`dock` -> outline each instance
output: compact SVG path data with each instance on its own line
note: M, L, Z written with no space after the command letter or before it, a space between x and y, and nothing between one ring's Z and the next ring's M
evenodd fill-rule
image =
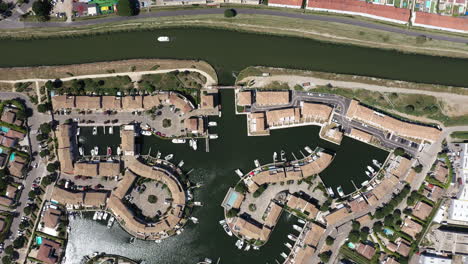
M209 137L207 137L206 136L205 141L206 152L209 152Z

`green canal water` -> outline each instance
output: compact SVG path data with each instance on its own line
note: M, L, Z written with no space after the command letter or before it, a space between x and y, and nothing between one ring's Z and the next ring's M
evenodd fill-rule
M282 263L281 252L288 252L284 243L289 242L286 234L297 232L292 229L292 224L298 222L295 217L284 214L267 244L258 251L251 250L247 252L239 251L234 245L236 240L226 234L218 223L223 217L223 210L220 205L228 189L240 179L233 171L238 168L246 172L254 168L254 159L258 159L262 164L272 162L273 152L286 151L289 159L293 159L292 152L297 157L301 157L300 151L304 152L304 146L309 146L313 149L318 146L336 153L334 162L320 175L327 186L335 188L341 184L345 192L353 191L351 179L357 184L369 179L364 172L373 159L383 162L389 153L352 139L345 138L340 146L321 140L318 135L319 128L314 126L299 127L288 129L274 130L269 137L247 137L246 116L236 116L234 110L234 95L232 90L222 90L221 95L223 106L221 118L212 118L219 124L209 132L217 133L220 138L210 141L210 152L205 152L205 146L199 139L199 148L195 152L186 144L174 144L167 140L163 140L153 136L139 138L138 142L142 144L141 153L155 155L160 150L163 156L172 153L174 157L173 163L177 164L180 160L185 160L184 171L194 170L188 176L194 182L203 182L204 186L195 193L195 200L202 202L204 206L195 210L194 215L201 222L195 226L189 226L181 235L164 240L162 244L146 241L138 241L132 245L127 243L129 236L117 225L109 229L88 219L78 219L71 222L72 230L67 248L67 264L78 263L82 256L97 251L122 255L132 258L145 260L149 263L161 264L180 263L194 263L206 257L214 259L221 258L221 263L231 264L244 263L276 263L275 258ZM109 137L92 143L104 148L120 142Z
M0 60L0 67L67 64L126 59L147 58L202 59L215 67L222 84L229 84L233 82L235 74L245 67L257 65L313 70L369 76L410 81L465 86L468 82L468 60L442 57L408 54L393 51L327 43L304 38L254 34L217 29L197 28L174 28L146 31L138 31L106 34L106 35L27 40L0 40L0 49L4 51ZM155 38L162 35L170 36L172 41L168 43L158 43Z

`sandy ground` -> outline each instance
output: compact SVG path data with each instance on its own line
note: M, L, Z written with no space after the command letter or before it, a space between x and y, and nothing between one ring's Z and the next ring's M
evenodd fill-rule
M455 116L468 114L468 95L462 95L445 92L428 91L405 88L376 85L356 82L332 80L303 76L289 75L276 75L267 77L253 76L245 78L242 82L247 82L251 80L255 80L255 86L259 87L263 87L276 81L282 83L287 83L292 89L295 85L299 85L309 82L311 83L310 90L317 86L322 86L330 83L335 87L353 89L364 89L372 91L390 93L399 93L414 94L429 95L438 98L441 103L444 107L443 108L444 113L449 116Z
M67 22L71 22L73 13L72 14L73 5L72 0L57 0L57 2L52 11L52 15L55 16L55 14L60 13L66 13L67 18Z

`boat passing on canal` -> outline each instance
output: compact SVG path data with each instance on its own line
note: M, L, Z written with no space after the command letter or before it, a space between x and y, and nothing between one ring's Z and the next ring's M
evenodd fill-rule
M186 140L184 139L172 139L172 143L177 144L181 144L186 143Z
M169 42L170 40L171 39L167 36L159 36L157 39L158 42Z

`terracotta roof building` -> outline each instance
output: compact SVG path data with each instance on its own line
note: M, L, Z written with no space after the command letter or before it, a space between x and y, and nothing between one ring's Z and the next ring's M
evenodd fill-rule
M410 10L386 5L373 4L369 2L364 1L352 0L309 0L306 8L312 10L321 11L325 11L343 14L354 15L362 16L367 17L374 19L387 21L395 23L404 24L408 23L410 18Z
M333 155L323 152L318 152L317 156L306 159L306 164L302 166L301 167L302 173L304 177L307 177L318 174L320 173L330 165L333 160Z
M122 107L122 101L121 97L111 96L102 96L101 99L102 108L106 110L120 110Z
M289 103L290 99L290 92L288 91L259 91L257 90L255 94L256 96L256 104L261 106L264 105L284 105Z
M267 228L262 228L260 224L255 224L246 220L245 219L240 217L236 217L231 224L232 226L232 230L238 233L247 239L252 239L264 241L267 241L271 230Z
M370 134L361 130L353 128L351 128L351 130L348 136L360 141L367 143L369 143L372 141L373 135Z
M69 206L81 206L83 202L83 193L76 192L72 192L58 187L54 187L51 199L52 200L64 205Z
M25 134L21 132L11 129L9 129L9 130L5 135L6 137L11 138L22 140L25 136Z
M118 183L116 189L111 193L115 196L120 199L124 198L124 197L131 187L135 180L137 176L132 172L130 170L126 170L123 179Z
M367 244L359 243L359 244L356 249L357 254L358 253L367 259L372 259L372 258L375 254L376 250L374 247Z
M76 163L75 166L74 174L81 176L96 177L98 176L98 163Z
M2 205L8 207L12 205L13 204L13 200L10 199L6 197L2 196L0 196L0 205Z
M123 109L128 111L131 110L143 110L143 97L141 96L126 96L122 98L122 107Z
M206 95L202 93L200 97L200 108L203 109L211 109L215 107L215 98L214 94L206 94Z
M303 243L313 247L317 247L322 236L325 233L326 229L319 225L313 222L310 222L307 227L311 229L306 233L306 234L303 241L305 242Z
M99 165L99 176L103 177L107 177L118 176L120 173L120 163L118 162L100 162Z
M375 127L379 128L386 131L393 132L401 136L417 139L425 140L430 142L434 142L438 139L441 134L441 131L433 127L415 124L402 121L373 110L369 108L359 104L359 102L355 100L352 100L347 112L346 117L350 119L356 119Z
M17 154L14 158L14 160L9 162L7 167L10 174L11 175L16 177L21 178L23 177L24 171L26 167L26 160L18 155Z
M280 216L283 208L276 203L272 201L271 201L269 206L266 211L266 215L267 215L264 221L264 225L265 225L271 228L275 226Z
M124 155L128 155L133 156L135 152L135 135L134 126L132 125L126 125L120 130L121 136L121 141L122 151Z
M404 157L400 156L398 156L392 161L387 170L389 172L399 179L403 180L408 173L412 165L412 161Z
M108 196L108 192L102 192L86 191L88 192L84 192L84 195L83 204L85 207L98 208L105 207Z
M285 108L283 109L279 109L266 111L266 121L268 126L270 127L274 127L294 124L300 121L300 110L297 108Z
M291 8L301 8L303 3L303 0L269 0L268 2L268 6L280 7Z
M325 217L326 221L328 225L333 225L342 220L350 216L351 214L351 212L345 207L342 208L337 210L331 213Z
M301 197L296 196L294 195L290 195L287 204L288 207L306 214L309 219L314 219L317 215L319 211L316 206Z
M52 229L56 229L60 221L60 217L61 217L62 213L61 211L56 209L48 208L45 212L42 221L44 223L44 227Z
M0 120L7 123L14 124L15 120L16 120L16 116L15 112L6 110L4 110L1 116Z
M248 124L248 129L250 134L263 134L267 133L266 128L266 117L264 112L259 112L257 113L250 113L247 118Z
M305 102L301 102L301 116L306 119L306 121L319 123L323 123L328 121L329 120L332 113L333 109L332 107L324 104Z
M468 33L468 20L463 17L459 17L447 16L429 13L421 12L415 12L415 19L413 25L415 26L419 26L433 29L437 29L463 33Z
M76 96L75 99L75 107L79 109L94 109L92 110L100 109L101 107L101 97L99 96Z
M440 161L437 161L433 172L433 177L437 180L442 183L444 183L447 181L448 173L448 168L447 168L445 163Z
M199 135L204 133L205 130L203 118L199 117L191 117L187 119L184 119L184 126L188 133L197 134Z
M194 108L190 102L183 96L179 94L175 93L171 93L169 96L169 103L175 107L177 109L179 109L180 113L184 114L189 112L193 110Z
M248 90L244 91L241 91L237 93L237 105L242 106L250 106L252 103L252 91Z
M432 206L421 201L419 201L414 207L412 212L414 216L418 217L419 219L424 220L429 216L433 208Z
M16 197L17 187L16 187L12 185L8 185L5 192L5 196L11 199L14 199Z
M52 97L52 106L54 110L70 108L75 108L75 96L59 95Z
M417 222L413 220L409 217L408 216L405 220L401 229L401 231L409 235L414 239L416 239L417 234L418 234L422 231L423 227Z
M49 239L43 238L42 241L41 246L40 244L36 258L36 259L40 260L42 263L49 264L54 264L59 262L59 260L61 253L61 244L59 244L59 243Z

